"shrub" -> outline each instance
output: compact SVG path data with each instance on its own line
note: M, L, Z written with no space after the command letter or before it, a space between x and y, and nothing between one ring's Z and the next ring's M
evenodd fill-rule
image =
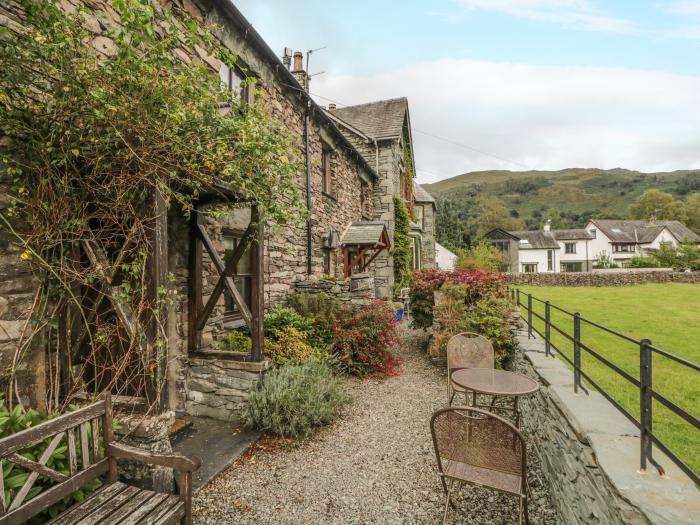
M304 333L290 325L273 333L273 337L266 338L265 343L265 355L271 359L274 364L278 365L282 365L290 361L304 361L318 353L318 350L308 344Z
M313 294L297 292L289 296L289 304L296 312L308 319L313 320L313 327L308 336L310 344L318 348L327 348L332 343L335 323L348 315L346 310L338 299L325 293Z
M266 313L264 317L264 331L266 337L275 337L276 333L290 326L303 333L306 334L313 329L313 321L301 315L291 308L279 306L275 306Z
M628 261L626 265L627 268L656 268L660 266L657 260L652 257L634 257Z
M251 392L246 413L246 419L249 424L259 429L288 437L301 438L308 436L319 427L331 423L341 407L348 399L341 386L338 379L334 377L329 366L321 360L310 360L303 363L290 363L269 371L256 389Z
M433 323L434 292L442 287L445 282L463 285L467 293L465 300L469 302L474 302L480 297L486 295L503 288L504 276L496 272L480 271L449 271L432 269L417 271L411 275L410 302L412 324L413 328L429 328Z
M394 311L390 303L382 301L375 301L355 311L352 316L337 323L335 329L335 338L333 343L332 350L338 361L341 370L351 375L364 376L381 374L387 376L396 375L399 361L391 351L398 343L398 330Z
M457 270L464 271L482 270L493 271L501 271L503 264L503 256L502 252L492 245L486 242L482 242L466 250L458 250L457 254L458 256L456 264Z
M251 352L252 343L251 338L240 330L231 330L221 339L212 343L212 348L216 350L223 351L247 353Z
M394 234L394 246L392 254L394 265L394 296L398 296L401 288L408 286L410 278L411 252L410 227L410 219L408 210L403 199L394 197L394 217L395 221Z

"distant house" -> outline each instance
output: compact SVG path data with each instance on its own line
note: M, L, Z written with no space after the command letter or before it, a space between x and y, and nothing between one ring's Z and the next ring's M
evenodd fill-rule
M609 257L614 264L624 266L631 258L647 255L665 244L673 246L686 242L700 244L700 236L692 231L679 221L610 220L593 219L584 228L593 238L590 245L593 260L603 257Z
M413 245L413 269L430 269L435 267L436 261L436 244L435 235L436 213L436 200L421 186L415 183L413 185L413 212L414 222L412 221L412 231L411 233Z
M440 244L436 242L435 245L435 250L436 254L435 259L435 268L443 270L453 271L455 268L457 260L457 255L452 252Z
M508 231L497 228L486 234L486 238L503 253L503 270L516 273L535 273L582 272L591 270L593 259L591 255L590 243L593 239L593 235L584 229L551 230L549 222L540 230L518 231Z

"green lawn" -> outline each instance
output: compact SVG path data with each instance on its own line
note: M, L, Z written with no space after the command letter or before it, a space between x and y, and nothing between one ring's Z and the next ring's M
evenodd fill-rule
M573 312L577 311L584 317L637 339L649 338L655 346L696 363L700 363L700 285L672 283L613 287L520 287L521 291ZM653 354L653 389L695 417L700 417L700 374L661 355ZM653 402L653 433L686 462L696 473L700 473L700 432L657 402ZM639 380L639 347L582 322L581 341ZM639 415L639 389L582 349L582 369L638 419ZM573 335L573 325L571 317L551 309L551 321L569 334ZM552 341L572 360L572 343L552 329ZM533 310L544 317L544 305L533 299ZM533 317L533 324L543 332L543 322ZM527 297L521 294L521 302L527 304Z

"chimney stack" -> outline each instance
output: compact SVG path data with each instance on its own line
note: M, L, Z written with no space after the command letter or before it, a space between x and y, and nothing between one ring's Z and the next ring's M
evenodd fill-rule
M308 92L309 88L309 80L308 73L304 70L303 65L303 53L299 51L296 51L293 56L292 73L295 77L304 90Z
M285 47L284 49L283 58L283 63L288 70L292 69L291 68L292 56L292 50L289 48Z
M547 220L547 221L544 226L543 229L545 232L549 232L551 229L551 220Z
M336 108L336 104L334 103L329 103L328 106L328 110L335 110Z

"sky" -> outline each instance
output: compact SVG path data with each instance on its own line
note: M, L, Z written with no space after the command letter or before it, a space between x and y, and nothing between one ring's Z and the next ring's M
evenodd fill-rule
M433 182L470 171L500 169L629 168L648 172L700 168L700 0L445 0L421 1L353 0L232 0L275 52L287 47L304 52L324 47L310 57L311 92L319 104L351 105L387 98L407 96L412 125L418 182Z

